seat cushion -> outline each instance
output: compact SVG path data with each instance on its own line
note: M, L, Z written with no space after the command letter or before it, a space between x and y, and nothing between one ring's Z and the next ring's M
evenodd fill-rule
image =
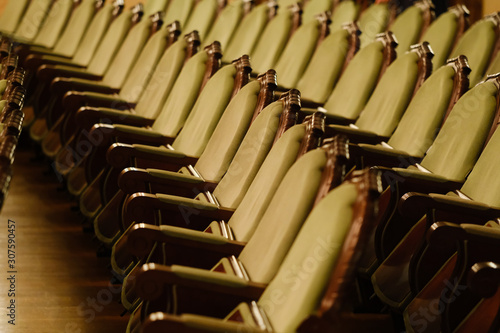
M150 38L142 49L137 59L133 65L123 84L119 94L120 98L124 99L132 103L137 103L137 102L149 80L160 58L163 54L167 43L167 36L169 33L167 26L164 26Z
M75 53L86 30L91 20L95 13L95 1L89 0L84 0L73 12L63 31L54 48L54 52L63 56L72 57Z
M394 22L389 29L389 30L393 32L398 42L397 51L401 53L409 50L411 45L418 43L418 42L423 24L422 11L421 9L415 6L411 6L398 16Z
M394 61L388 68L381 79L355 124L359 129L372 132L378 135L387 137L392 134L408 105L411 99L415 86L418 74L418 67L419 55L415 52L409 52Z
M262 164L254 179L243 197L236 210L228 222L232 229L236 239L243 241L248 241L252 236L283 178L296 159L301 144L305 134L305 125L300 124L293 127L286 131L278 141L274 145ZM220 196L219 192L226 186L222 181L214 193L215 195ZM237 174L234 170L231 174Z
M202 41L205 37L216 16L218 7L218 0L201 0L196 6L189 17L188 21L183 28L183 31L188 32L195 30L197 30Z
M359 11L359 5L355 1L351 0L342 1L338 4L333 12L331 19L330 30L331 33L341 29L343 24L355 21L358 15Z
M343 29L329 35L319 46L312 57L304 73L298 82L296 87L301 93L303 99L312 101L321 104L325 103L340 75L344 64L347 51L349 47L349 35L348 31Z
M384 31L386 27L389 17L389 11L386 3L381 3L377 4L373 4L369 7L362 13L358 23L359 28L362 32L360 36L360 47L362 48L366 46L373 41L376 35Z
M228 168L226 173L213 192L219 203L224 207L235 208L239 205L272 146L279 124L279 120L283 107L281 101L276 101L264 109L252 123Z
M199 52L189 59L183 67L168 96L158 115L156 120L152 126L153 130L160 132L167 136L175 137L183 126L195 102L202 83L208 57L207 52Z
M470 80L470 87L474 86L480 81L483 76L487 66L497 38L496 33L496 27L493 21L485 19L476 23L466 31L457 44L450 56L452 58L458 57L460 55L466 55L471 71L469 78Z
M356 201L358 192L354 184L344 184L330 192L327 196L320 201L310 214L296 238L289 252L286 256L276 276L263 293L258 302L265 312L275 332L295 332L300 323L315 312L320 301L343 246L344 241L352 221L353 212L352 207ZM275 295L280 295L278 299Z
M113 20L108 29L91 60L87 69L88 72L93 74L103 76L122 43L128 32L130 27L132 14L129 10L122 13L116 18Z
M148 84L145 88L143 93L139 99L135 108L136 113L150 119L155 119L158 115L162 107L170 93L179 74L182 69L186 57L187 45L186 39L180 39L169 47L165 52L159 61L150 79Z
M498 170L498 164L500 157L499 151L500 147L500 131L497 129L489 141L463 186L461 190L464 194L477 201L496 207L500 207L500 178Z
M189 115L183 128L175 140L172 144L173 148L183 152L190 156L199 157L205 148L218 122L230 100L234 84L234 80L236 73L236 68L232 65L228 65L219 70L206 84L195 103Z
M263 73L269 69L273 68L276 64L287 42L292 25L291 18L291 13L288 11L280 11L266 26L260 37L258 42L254 50L251 55L252 67L254 73ZM278 75L282 75L279 72Z
M103 82L110 87L118 89L121 88L127 76L149 38L150 32L151 20L146 19L133 26L117 52L103 78Z
M223 53L223 61L230 62L240 57L244 54L251 54L258 40L268 21L268 13L269 7L264 3L253 8L251 12L245 16L234 33L230 44L222 45Z
M251 120L258 101L258 97L260 90L260 82L256 81L252 81L243 87L229 103L208 142L206 148L201 155L195 166L196 169L205 180L216 182L220 181L227 170L242 140L250 125Z
M16 29L27 7L30 0L9 0L6 5L0 17L0 31L8 34L12 34Z
M434 173L456 181L463 182L467 174L472 168L478 157L487 135L489 131L496 108L496 98L498 90L493 82L486 82L477 86L470 90L459 99L421 163L422 166Z
M214 41L219 41L224 49L230 42L234 33L237 28L243 14L243 0L236 0L228 4L224 8L219 14L215 22L212 26L209 32L204 39L202 45L206 46L210 44Z
M379 41L375 41L358 52L349 64L326 102L324 106L328 114L354 120L358 117L372 93L377 81L382 66L384 45Z
M254 234L241 253L239 257L247 271L249 278L253 281L259 283L269 283L278 270L281 263L289 249L313 205L327 160L325 151L321 149L316 149L307 153L297 160L287 173L275 193Z
M284 87L289 88L294 88L301 77L315 49L320 33L320 22L314 20L301 26L293 35L287 44L275 67L277 73L279 77L279 84Z
M444 115L448 108L453 90L455 73L454 69L450 66L443 66L428 78L419 89L409 105L393 135L388 142L389 145L396 149L405 151L409 155L416 157L422 157L432 143L442 121Z
M73 1L69 0L61 0L54 3L47 15L49 19L46 20L40 29L33 42L33 44L47 48L53 48L57 41L63 29L66 25L73 9ZM77 14L81 5L85 6L84 2L75 9L74 13Z
M451 12L447 12L440 15L429 27L422 37L421 42L427 41L434 52L434 56L432 60L433 68L436 69L445 64L453 46L458 27L457 16Z

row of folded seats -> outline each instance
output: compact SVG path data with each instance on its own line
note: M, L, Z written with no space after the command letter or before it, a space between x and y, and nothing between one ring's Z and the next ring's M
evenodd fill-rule
M24 86L25 72L21 67L18 67L18 57L12 50L13 45L8 39L0 39L0 46L0 114L0 211L3 206L4 201L8 191L13 172L12 167L15 152L18 142L23 124L24 114L22 111L26 94L26 90Z
M150 0L125 11L123 1L10 0L0 20L3 41L12 41L20 64L26 69L25 132L62 181L84 219L84 229L93 231L101 244L97 254L109 256L116 283L122 283L121 303L130 316L127 332L390 332L394 331L425 332L496 332L500 329L499 258L500 218L500 129L500 12L469 25L467 7L458 4L436 18L431 0L420 0L404 10L392 2L353 0L266 1ZM21 106L7 104L1 114L14 107L18 119Z

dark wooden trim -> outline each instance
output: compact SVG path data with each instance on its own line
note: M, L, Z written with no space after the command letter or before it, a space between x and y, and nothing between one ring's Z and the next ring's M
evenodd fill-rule
M112 21L116 19L119 15L123 13L124 8L125 4L124 5L124 0L116 0L114 1L113 2L113 8L114 6L112 13Z
M222 50L220 43L218 41L214 41L213 43L205 47L204 50L208 55L209 58L207 64L206 70L203 78L199 93L201 92L208 81L218 70L221 66Z
M431 0L419 0L414 3L414 6L419 8L422 12L422 16L423 22L418 40L420 40L427 30L435 18L435 10L434 12L435 7Z
M348 42L348 48L342 70L341 75L346 69L349 64L359 50L360 48L360 40L359 36L361 32L356 22L351 22L343 25L342 28L348 31L349 35Z
M325 114L321 112L316 112L311 115L306 116L302 123L306 124L306 133L304 139L303 139L297 155L297 159L309 151L316 148L320 145L321 140L325 130Z
M298 332L321 332L321 322L328 327L340 327L345 326L345 314L350 312L352 285L356 275L357 267L357 263L365 250L365 244L367 243L369 236L373 231L375 227L375 214L377 198L382 191L380 174L371 170L365 169L366 170L354 172L352 178L347 181L356 184L358 195L353 208L354 213L351 227L344 242L341 253L333 271L325 293L318 310L316 314L305 320L299 328ZM350 332L357 326L367 325L369 317L358 322L350 323L349 330L339 330L343 332ZM372 320L381 318L372 314Z
M432 63L432 59L434 55L432 50L429 45L429 43L424 41L423 43L411 46L411 52L415 52L419 55L418 68L418 75L412 98L416 94L418 90L429 76L431 75L433 68Z
M250 76L252 69L250 64L249 55L242 55L239 59L233 60L233 64L236 68L236 74L235 78L232 92L231 99L250 81Z
M271 69L266 72L262 74L260 74L257 78L261 85L260 91L258 97L257 106L254 112L251 122L252 123L265 107L274 101L275 95L275 91L277 88L277 79L276 70Z
M275 138L274 139L273 146L287 129L291 127L296 124L298 117L298 113L300 110L301 105L300 102L300 93L297 89L293 89L281 95L280 99L283 104L283 108Z
M375 40L382 42L384 46L383 55L383 62L379 74L377 81L379 81L391 63L395 60L397 55L396 52L396 48L398 44L395 37L393 33L389 31L381 33L376 36Z
M179 36L181 33L181 26L179 22L180 21L175 21L171 23L165 28L169 31L166 38L167 42L166 44L166 48L170 47L171 45L177 41Z
M443 125L458 100L460 99L463 94L468 91L469 85L469 75L471 71L470 67L469 67L467 58L463 55L460 55L459 57L447 60L447 66L451 66L455 70L455 74L454 78L452 95L449 102L447 110L443 118Z

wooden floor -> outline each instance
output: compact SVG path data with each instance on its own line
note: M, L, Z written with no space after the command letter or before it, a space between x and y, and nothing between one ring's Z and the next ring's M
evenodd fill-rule
M119 297L119 286L110 285L111 270L107 268L109 258L97 258L95 254L97 243L92 241L92 234L82 232L79 216L70 210L72 203L65 192L56 190L60 185L53 173L43 174L48 168L47 163L29 161L34 155L33 150L24 144L17 148L14 166L14 173L7 199L0 215L0 332L60 333L101 333L125 332L127 318L119 316L123 308L117 301ZM6 272L13 270L8 267L8 219L15 221L15 265L13 274ZM9 306L11 299L15 299L15 327L8 323ZM6 279L15 274L15 298L9 297L10 281Z

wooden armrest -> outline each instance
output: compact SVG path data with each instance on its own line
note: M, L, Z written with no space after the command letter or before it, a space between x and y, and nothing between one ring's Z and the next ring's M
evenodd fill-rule
M114 245L112 254L116 265L123 270L135 263L144 259L150 254L153 248L156 243L161 243L166 245L165 250L166 254L165 263L208 269L214 266L221 258L231 255L239 255L243 249L246 243L234 241L221 237L217 237L210 233L180 228L164 226L160 227L141 223L133 226ZM176 235L176 229L181 229L181 235ZM169 232L170 228L174 233Z
M397 168L377 167L372 168L382 171L382 179L384 183L384 186L397 186L399 189L399 193L403 194L408 192L443 193L457 189L461 187L463 183L454 181L429 173L429 174L421 172L409 172L412 170Z
M161 296L165 285L174 285L196 289L197 292L209 291L213 293L229 295L241 298L236 303L247 300L255 300L259 298L267 285L244 280L236 276L222 273L180 266L169 266L154 264L144 264L134 277L133 282L138 295L141 299L151 301ZM191 299L190 302L196 303L196 300ZM213 300L215 305L218 300Z
M226 321L216 318L189 314L175 315L159 312L154 312L148 316L142 324L141 329L143 333L164 332L195 333L207 332L207 322L212 327L217 327L219 332L246 332L263 333L266 331L258 330L252 326L251 328L243 323L234 321Z
M167 137L157 132L143 128L121 125L115 125L98 123L94 125L91 130L89 135L95 135L95 137L101 137L109 139L107 140L102 140L102 145L107 145L110 139L117 139L122 142L134 142L147 144L157 146L173 143L172 137Z
M92 79L81 78L67 77L57 77L52 81L51 86L52 91L58 94L63 95L67 94L70 92L74 94L77 92L94 92L104 94L111 94L118 93L119 90L108 86L99 81Z
M331 125L325 127L325 133L328 137L332 137L336 135L340 134L344 135L348 137L350 142L355 143L363 143L376 144L388 140L388 137L380 136L374 133L358 129L352 128L348 126L342 125L343 126L337 125Z
M373 166L394 167L398 167L403 168L420 162L422 158L409 155L402 151L394 149L390 149L375 145L359 144L350 144L349 149L350 155L357 161L357 165L361 168Z
M323 113L325 117L325 123L328 124L347 125L354 122L354 120L352 119L345 118L323 112ZM319 104L318 107L304 106L300 109L300 113L306 115L311 115L319 111L319 109L318 111ZM300 118L299 117L299 121L301 122L304 120ZM301 102L302 104L302 99Z
M175 196L162 194L139 193L135 193L128 198L125 204L126 213L124 215L128 222L143 222L147 211L148 212L160 211L165 218L161 220L161 224L177 226L198 230L205 230L213 220L223 220L228 221L234 212L234 210L218 206L214 204L198 200Z
M122 169L128 166L132 158L161 162L164 167L161 169L176 171L181 167L185 165L193 165L197 162L197 158L191 157L177 151L167 149L164 147L154 147L134 144L134 145L119 143L114 143L107 152L107 160L109 164L116 168L120 168Z
M122 110L100 107L82 107L77 111L76 120L80 127L90 129L95 123L117 123L130 126L143 127L150 126L154 123L154 119L146 118L139 115L128 112L128 110Z
M470 200L449 196L434 194L429 195L420 193L409 192L402 197L399 203L399 211L405 216L415 216L415 214L419 214L423 215L432 209L437 211L454 213L453 215L457 216L457 220L463 223L468 222L468 217L472 217L475 219L480 219L485 221L498 218L500 215L500 209L495 207L494 207Z
M152 183L169 187L181 187L185 189L190 190L192 194L199 193L205 191L212 191L216 184L204 181L202 178L176 172L153 169L128 168L123 170L119 177L118 183L123 192L130 194L137 192L144 191L145 184Z
M37 75L40 80L48 83L52 82L55 78L60 77L75 77L92 80L101 80L102 76L95 75L90 73L85 70L69 66L55 65L43 65L38 68Z
M79 65L75 63L70 59L54 54L44 54L36 53L28 55L28 56L24 62L24 67L25 67L35 72L40 66L45 65L61 65L73 67L78 68L85 68L85 66Z

